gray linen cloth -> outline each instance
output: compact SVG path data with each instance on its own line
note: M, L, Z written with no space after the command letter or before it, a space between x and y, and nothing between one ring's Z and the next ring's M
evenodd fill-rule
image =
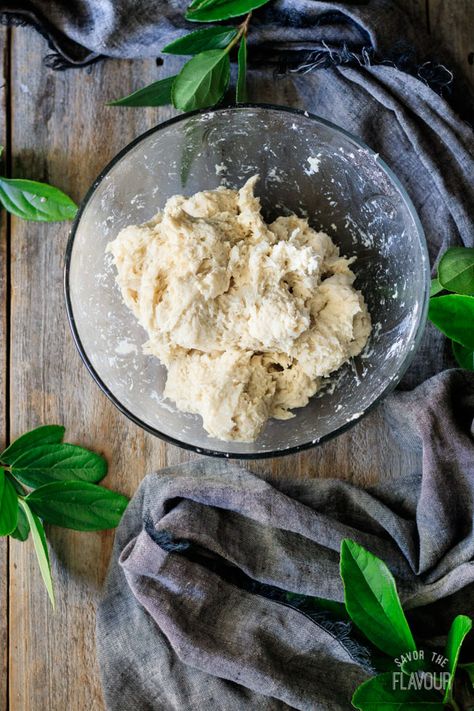
M98 611L97 642L105 697L110 711L147 710L295 709L326 711L350 710L352 692L373 671L373 657L355 637L352 626L320 614L310 614L304 604L288 603L282 591L343 601L343 591L339 573L339 548L342 537L354 539L385 560L396 577L402 600L423 643L439 643L456 613L474 614L474 449L473 444L474 374L454 369L438 375L412 391L395 393L381 408L404 445L420 450L420 468L401 479L382 478L383 483L366 492L338 479L267 483L236 464L206 460L168 469L146 477L131 502L118 529L104 595Z
M183 18L190 0L59 0L1 0L0 9L6 22L11 17L17 22L34 25L47 37L56 54L48 57L48 62L55 66L82 66L103 56L138 58L158 56L165 45L186 31L203 27L202 23L189 23ZM342 2L325 2L321 0L273 0L266 6L254 11L249 43L267 54L267 60L273 53L293 61L315 61L314 52L346 48L357 53L375 51L386 59L395 51L394 40L419 45L423 41L417 29L405 21L404 0L366 0ZM410 62L410 52L403 46L405 61ZM433 68L426 68L425 72L428 77ZM373 30L379 27L383 32Z

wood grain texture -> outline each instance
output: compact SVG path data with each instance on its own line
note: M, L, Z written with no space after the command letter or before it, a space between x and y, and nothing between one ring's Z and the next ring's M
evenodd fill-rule
M0 214L0 394L0 447L4 447L7 443L8 436L7 417L7 390L8 328L8 259L7 255L8 247L8 215L2 210ZM8 553L9 543L8 539L0 539L0 711L4 711L7 707L8 679ZM0 144L6 147L7 139L7 111L9 76L9 31L4 27L0 27L0 70L2 79L0 90ZM5 152L0 160L1 171L6 175L8 163Z
M43 225L12 220L11 251L11 405L10 414L12 438L35 425L56 422L66 424L68 441L80 443L102 452L110 462L106 484L131 496L145 473L199 457L153 438L125 419L96 387L77 354L67 324L62 287L62 268L69 225ZM174 114L171 109L121 109L104 106L107 100L121 96L174 70L169 62L165 72L152 61L106 61L83 70L55 72L42 66L42 58L47 51L45 41L30 29L14 28L11 52L12 78L11 99L13 175L49 181L80 200L99 171L125 144L148 128ZM58 609L53 614L40 578L31 543L11 542L9 574L10 608L9 663L9 711L98 711L104 709L97 670L94 639L95 607L108 562L112 541L112 533L85 534L51 528L48 532ZM387 459L394 476L415 466L410 454L399 448L386 424L371 415L340 438L298 456L246 463L247 467L267 477L342 477L358 484L374 484L381 472L388 471ZM457 7L470 14L471 0L429 0L433 12L445 18L449 5L459 25L455 41L440 28L436 42L450 41L457 58L464 57L469 44L469 27ZM0 547L0 710L6 707L6 681L4 652L6 645L6 552ZM261 88L260 99L287 104L295 103L289 82L270 79ZM407 16L426 20L426 0L406 0ZM0 296L4 298L6 258L3 250L0 274ZM0 387L5 391L5 367L0 367ZM5 328L3 310L0 329Z
M62 285L64 256L69 224L41 224L12 219L12 254L11 415L12 437L41 423L63 423L67 428L67 439L100 450L110 462L109 486L131 495L146 470L163 466L167 460L164 443L150 438L127 421L102 394L86 371L73 344L66 317ZM122 111L104 106L107 99L126 93L132 86L155 80L159 73L155 62L100 62L88 70L61 73L45 68L41 62L46 48L43 39L31 29L14 28L12 48L12 133L13 175L48 181L80 200L97 174L119 149L158 120L157 111ZM31 542L11 542L10 586L11 602L10 703L12 710L82 711L103 708L94 650L95 601L109 560L112 533L84 534L52 528L48 531L58 609L53 614L41 581ZM162 110L160 119L170 112Z

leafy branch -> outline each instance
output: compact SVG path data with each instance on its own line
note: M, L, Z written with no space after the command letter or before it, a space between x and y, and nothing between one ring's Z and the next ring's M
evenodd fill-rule
M433 324L447 336L451 339L454 356L461 367L470 370L474 370L474 248L454 247L446 251L439 263L437 277L432 280L428 315Z
M116 527L128 503L127 497L97 485L107 473L107 464L102 456L81 447L63 442L65 428L56 424L37 428L21 436L0 454L0 536L10 536L21 541L27 541L30 530L42 577L54 608L54 595L48 550L43 522L81 531L95 531Z
M353 706L361 711L376 711L383 707L386 711L422 709L433 711L449 708L454 709L459 708L453 694L453 684L458 666L468 675L472 684L474 664L458 665L461 646L472 627L471 618L459 614L454 620L449 631L445 648L442 672L427 656L420 654L399 599L394 578L384 562L355 542L347 539L341 543L340 571L344 586L345 607L352 621L368 640L394 663L400 667L400 672L384 671L361 684L356 690L352 699ZM428 680L428 674L430 683L423 683L423 679ZM396 683L396 674L400 679L400 683ZM434 652L434 658L442 656ZM413 683L414 675L418 679Z
M266 4L270 0L194 0L189 7L185 16L189 20L195 22L207 22L222 21L230 18L246 15L242 23L234 27L220 25L194 31L168 44L162 51L167 54L193 57L184 64L179 74L153 83L127 96L109 103L109 105L134 107L143 106L160 106L171 104L176 108L185 111L209 107L218 104L223 98L230 82L230 53L238 45L237 59L238 71L236 90L236 99L237 103L246 101L247 48L247 38L252 11Z

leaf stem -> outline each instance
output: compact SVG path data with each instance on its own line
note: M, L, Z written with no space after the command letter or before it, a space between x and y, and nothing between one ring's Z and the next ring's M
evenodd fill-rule
M237 34L225 49L225 53L229 53L232 48L238 43L243 35L245 36L247 35L249 23L252 15L252 11L250 11L244 20L239 27L239 30Z
M252 11L250 11L246 17L244 21L241 26L242 26L243 32L246 36L247 35L249 23L252 15Z

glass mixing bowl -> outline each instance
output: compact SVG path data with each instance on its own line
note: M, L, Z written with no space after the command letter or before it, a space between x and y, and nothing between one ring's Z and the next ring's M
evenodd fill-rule
M401 184L381 159L358 139L334 125L308 113L280 107L256 105L244 105L183 115L161 124L136 139L109 164L94 183L84 201L73 227L67 250L65 280L68 314L74 338L83 360L100 387L125 415L149 432L176 444L202 453L230 457L253 458L286 454L317 444L349 428L396 386L411 360L424 328L428 298L429 262L422 228L413 206ZM314 397L306 407L294 410L295 417L285 421L270 420L255 443L223 442L206 434L199 416L183 413L162 396L167 372L156 358L142 353L142 345L148 337L121 299L110 254L105 255L105 246L125 226L149 220L172 194L188 194L222 185L237 187L256 172L262 177L256 188L267 220L290 211L309 218L311 226L327 231L345 256L357 256L353 268L357 276L356 286L364 293L373 322L373 333L364 351L334 375L329 386Z

